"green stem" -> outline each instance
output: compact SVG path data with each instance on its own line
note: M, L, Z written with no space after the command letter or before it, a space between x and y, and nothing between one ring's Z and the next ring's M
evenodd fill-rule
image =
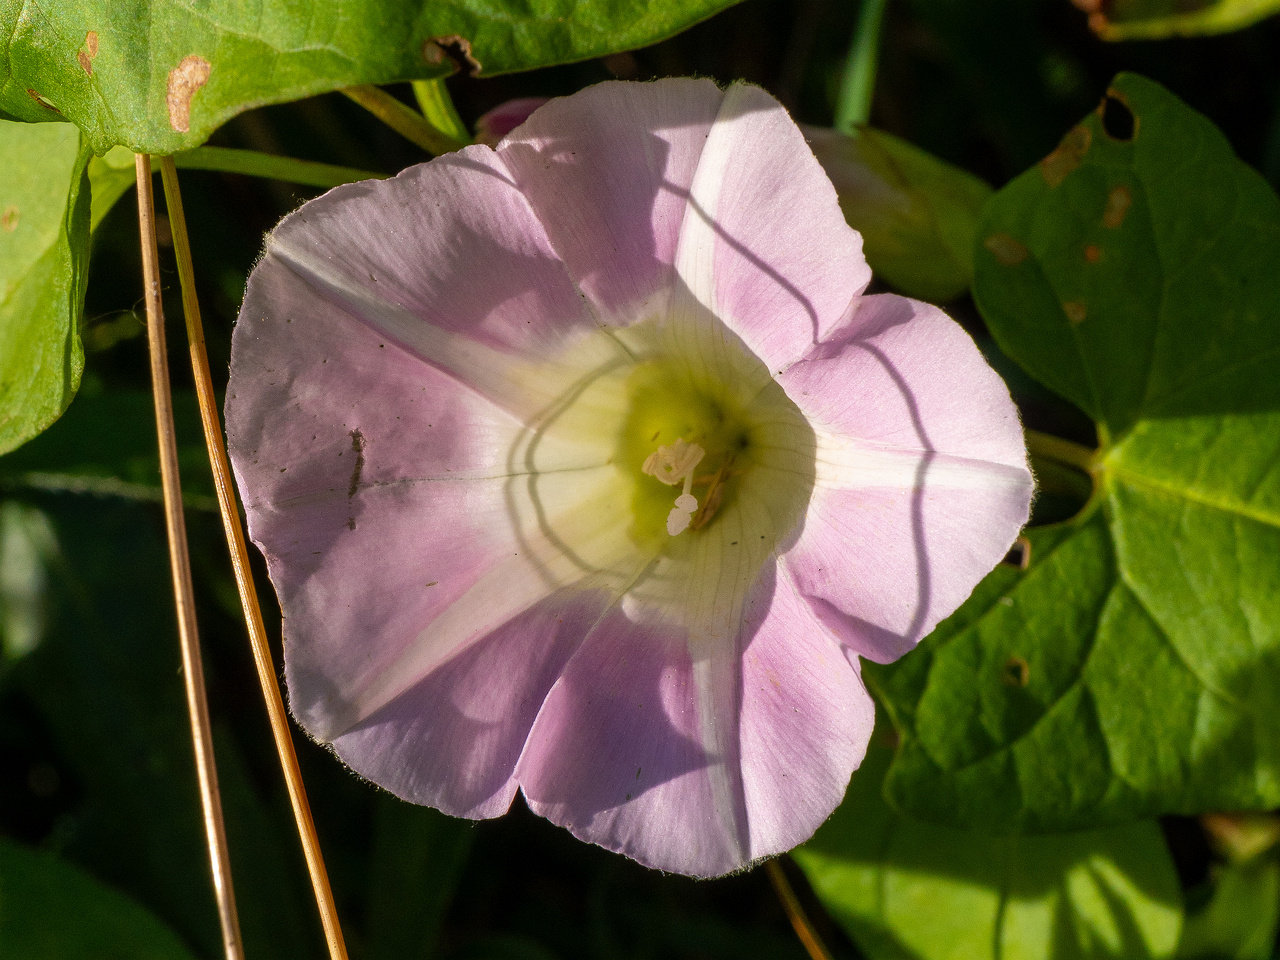
M1024 429L1027 448L1033 458L1042 459L1074 467L1092 477L1097 468L1098 452L1085 446L1054 436L1029 429Z
M465 144L434 125L424 117L387 92L377 87L366 85L344 88L341 92L377 117L394 130L432 155L439 155L460 149Z
M204 146L173 155L174 165L181 169L196 169L243 174L311 186L329 188L342 184L361 180L386 178L386 174L245 150Z
M415 97L426 120L436 128L462 145L474 142L470 132L459 116L443 79L413 81L412 86Z
M851 133L855 127L866 124L869 119L877 70L880 32L886 0L862 0L857 27L843 73L835 113L834 128L840 132Z

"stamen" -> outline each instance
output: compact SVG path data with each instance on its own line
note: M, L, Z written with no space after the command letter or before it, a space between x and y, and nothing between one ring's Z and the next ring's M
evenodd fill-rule
M678 438L673 444L659 447L656 451L648 456L642 466L642 472L655 478L667 485L675 485L683 480L682 494L676 498L675 505L668 515L666 528L669 535L676 536L688 529L698 508L698 502L691 492L694 479L694 471L705 455L704 448Z
M671 445L661 446L647 457L642 466L642 472L652 476L667 485L673 485L691 476L695 468L705 455L704 449L697 444L691 444L679 437Z
M676 536L688 529L698 507L697 499L690 494L686 493L678 497L673 508L669 513L666 523L667 532L672 536Z

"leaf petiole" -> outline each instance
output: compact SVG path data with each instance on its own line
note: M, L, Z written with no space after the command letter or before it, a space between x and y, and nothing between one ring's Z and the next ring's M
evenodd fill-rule
M351 182L370 179L386 179L387 174L246 150L208 146L202 146L173 155L172 159L176 168L236 173L310 186L328 188Z
M862 0L859 16L853 40L842 76L833 125L836 130L847 134L869 121L877 70L881 25L887 0Z
M436 126L428 119L379 87L368 85L343 88L340 92L373 114L394 130L429 153L436 156L461 149L466 143Z

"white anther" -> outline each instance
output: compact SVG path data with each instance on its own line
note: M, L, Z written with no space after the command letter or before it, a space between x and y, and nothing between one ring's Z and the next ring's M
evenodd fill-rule
M683 481L683 493L675 499L675 505L668 515L666 528L669 535L676 536L688 529L698 508L698 501L691 493L695 469L705 455L703 448L679 438L673 444L660 447L645 460L641 471L668 485L674 485Z
M677 499L676 505L670 512L666 521L666 528L669 535L676 536L684 532L690 525L697 507L697 500L691 496L683 495ZM691 502L692 506L687 506L685 502Z
M660 447L646 458L642 466L642 472L652 476L667 485L674 485L693 476L693 472L705 455L705 451L697 444L691 444L679 437L672 444Z

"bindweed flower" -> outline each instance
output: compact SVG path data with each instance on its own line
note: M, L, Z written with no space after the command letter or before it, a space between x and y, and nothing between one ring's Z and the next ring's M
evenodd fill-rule
M758 87L672 79L647 84L610 82L546 104L496 147L473 146L381 181L343 186L307 204L276 227L251 278L234 338L227 411L229 441L254 540L263 548L283 608L287 680L294 717L359 773L403 798L473 819L501 815L520 789L532 809L588 840L657 868L700 876L720 875L804 841L838 804L873 729L873 705L860 680L858 656L884 662L908 652L1004 556L1026 519L1032 490L1018 418L1005 388L965 333L936 308L895 296L862 296L871 275L829 183L788 114Z

